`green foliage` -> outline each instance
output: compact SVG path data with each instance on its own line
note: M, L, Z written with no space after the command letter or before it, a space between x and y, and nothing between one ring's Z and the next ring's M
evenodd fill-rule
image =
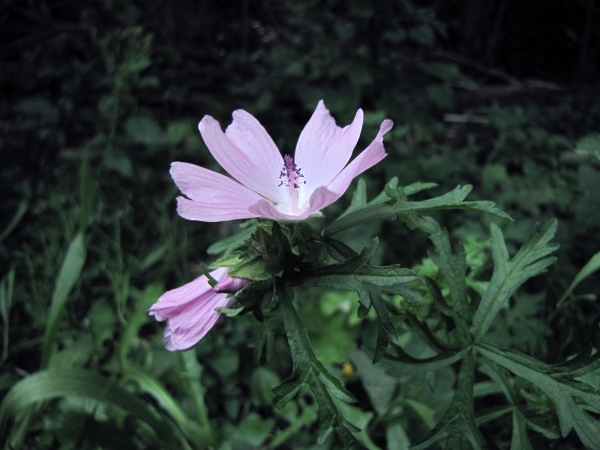
M471 329L476 340L480 340L487 331L493 319L500 309L505 306L509 298L516 290L521 285L528 279L541 273L557 259L547 256L559 247L555 244L548 245L548 241L554 236L557 226L556 220L547 222L543 227L536 230L511 261L500 229L492 224L491 231L492 235L491 246L494 265L494 273L489 285L482 298L474 317Z
M562 22L570 45L553 46L550 61L560 61L560 69L539 72L541 59L524 53L551 41L540 39L538 27L529 42L511 35L530 14L513 14L499 34L514 37L496 43L506 62L505 73L488 68L478 58L475 46L493 53L493 41L467 38L467 33L490 24L472 2L182 2L172 4L161 0L144 9L130 0L80 5L33 1L26 10L15 4L3 10L0 78L6 89L0 101L0 315L2 320L0 441L9 448L598 448L598 295L600 169L597 124L600 116L593 84L571 90L563 73L575 66L554 57L557 47L577 57L581 38ZM167 170L172 161L189 161L219 171L196 132L202 114L212 114L226 127L231 109L246 108L278 137L278 145L287 154L318 99L322 98L344 126L359 106L365 109L364 149L385 117L397 123L386 137L387 158L360 179L351 199L342 198L323 213L300 224L251 220L240 225L187 223L176 216L173 198L177 195ZM147 315L147 310L164 291L203 274L203 267L231 267L231 273L254 280L235 294L235 303L196 349L177 354L163 350L160 325ZM515 71L536 62L526 79L560 80L550 91L542 83L514 79ZM577 4L565 16L582 23ZM590 46L586 69L595 74ZM491 67L505 63L485 55ZM535 222L547 223L528 237Z

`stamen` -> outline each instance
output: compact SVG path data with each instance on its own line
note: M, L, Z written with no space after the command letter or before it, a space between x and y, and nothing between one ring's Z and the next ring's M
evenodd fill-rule
M293 161L293 158L288 155L284 156L284 165L280 173L279 178L282 180L278 186L278 187L282 186L291 187L295 189L299 189L301 184L306 184L306 181L299 180L299 178L305 178L301 171Z
M304 177L300 170L294 162L293 158L288 155L284 155L284 165L280 173L279 177L281 181L278 187L284 186L288 187L291 201L291 212L295 214L300 212L298 208L298 196L297 189L299 189L302 184L308 183L299 179Z

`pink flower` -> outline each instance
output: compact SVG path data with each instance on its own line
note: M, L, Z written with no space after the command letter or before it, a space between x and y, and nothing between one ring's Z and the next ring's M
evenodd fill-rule
M353 122L344 128L338 127L321 100L301 134L296 147L295 160L289 156L282 157L274 142L259 122L250 114L242 110L233 111L233 121L224 134L217 120L206 115L199 124L199 130L208 148L217 161L234 179L195 165L179 162L173 162L170 172L177 186L186 197L178 197L178 212L184 219L211 222L261 217L288 220L303 220L334 202L343 195L354 178L383 159L386 155L382 138L393 126L392 120L384 120L374 141L347 166L359 138L363 120L363 112L359 108Z
M249 280L228 276L228 268L219 268L209 274L219 282L215 287L211 287L206 276L202 276L183 286L164 293L150 309L149 314L154 316L158 322L167 320L167 326L165 330L163 342L166 348L171 351L188 349L198 343L213 326L221 314L213 309L217 307L229 307L234 301L233 297L228 297L227 293L234 292L242 288Z

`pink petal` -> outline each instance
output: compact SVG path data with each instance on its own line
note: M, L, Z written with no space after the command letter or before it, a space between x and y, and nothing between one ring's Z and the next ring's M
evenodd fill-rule
M176 310L186 303L194 301L199 297L212 291L212 288L208 282L207 277L203 275L184 285L175 289L165 292L149 310L149 315L157 315L157 320L161 321L173 314ZM228 272L228 268L217 268L209 274L218 281L224 277Z
M213 291L220 293L233 293L238 291L244 287L250 280L244 278L232 277L227 274L214 286Z
M180 314L168 320L164 335L163 342L166 349L171 351L180 350L186 350L192 347L202 339L214 325L221 314L213 309L219 307L229 307L234 301L233 297L228 298L226 294L221 294L212 292L211 295L200 299L196 302L189 303L185 309L181 310Z
M218 122L210 116L205 116L199 124L199 130L209 150L222 167L233 177L248 188L269 199L283 203L286 200L282 190L277 188L279 181L279 175L283 162L280 154L274 155L271 141L266 132L254 118L255 123L251 121L243 114L237 114L233 129L230 133L238 143L244 142L241 148L235 145L222 131ZM267 164L263 163L266 158L273 158L274 162ZM260 144L265 144L266 148L261 148ZM276 171L271 170L273 166L277 167ZM257 123L261 128L256 128ZM244 120L239 120L240 116Z
M192 200L178 197L178 213L185 219L212 222L257 217L248 211L249 207L262 198L256 193L230 178L220 174L192 164L177 162L173 162L170 172L176 184L182 192Z
M303 220L307 218L312 214L333 203L340 196L335 193L329 191L326 187L322 186L315 190L311 196L308 207L301 213L296 215L285 213L270 203L265 200L261 200L248 209L257 216L281 220Z
M320 186L327 186L340 172L348 162L359 139L363 121L363 113L361 109L357 111L354 121L343 129L337 126L333 118L321 100L312 116L302 132L296 147L295 161L305 176L303 180L307 182L299 193L299 207L303 207L316 188Z
M208 222L216 222L254 218L259 217L247 207L237 207L233 202L229 203L220 201L214 203L202 202L195 202L183 197L177 197L177 211L180 216L185 219L190 220Z
M270 193L266 197L280 204L288 205L290 201L285 189L277 189L280 182L279 175L284 164L284 162L280 152L270 136L257 119L249 113L243 110L237 110L233 112L233 121L227 128L225 134L228 139L252 161L254 165L261 168L261 177L260 181L264 184L264 189Z
M373 142L362 152L328 185L328 189L340 197L348 188L354 178L363 172L379 162L387 155L384 148L383 141L383 137L393 126L393 122L387 119L382 122L379 132Z
M216 293L209 284L206 276L202 276L185 285L164 293L150 309L149 314L154 316L159 321L167 320L167 327L165 331L164 341L165 347L169 350L184 350L196 344L210 329L219 317L219 313L213 309L220 306L228 306L233 302L234 298L227 298L226 294ZM228 269L223 267L210 272L212 277L219 280L226 276Z

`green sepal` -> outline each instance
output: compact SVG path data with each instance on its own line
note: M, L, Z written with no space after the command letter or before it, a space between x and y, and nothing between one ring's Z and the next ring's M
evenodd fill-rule
M240 314L245 308L243 307L237 308L217 307L213 309L223 314L228 317L234 317Z
M223 257L218 259L211 264L210 264L209 268L212 269L227 267L232 267L243 262L243 257L242 253L237 252Z
M268 270L268 268L262 256L256 256L250 259L245 260L230 268L229 275L240 278L244 278L256 281L268 280L272 277Z
M210 273L204 265L200 265L201 270L204 275L207 279L209 285L213 288L218 284L218 282Z
M264 280L254 281L247 284L240 290L234 294L236 301L242 305L248 307L262 302L263 299L268 293L273 292L273 281L269 279L270 280Z

